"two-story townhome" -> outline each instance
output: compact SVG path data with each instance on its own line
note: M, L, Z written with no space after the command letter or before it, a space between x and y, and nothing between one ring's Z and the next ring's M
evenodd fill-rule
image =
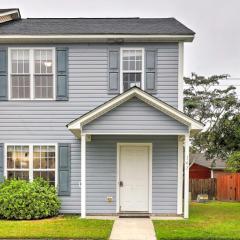
M202 124L183 114L183 66L184 42L191 42L194 37L194 32L173 18L49 18L32 18L22 19L18 9L0 10L0 166L0 177L25 179L31 181L35 178L42 177L57 187L62 203L61 213L79 213L83 218L88 215L148 214L153 215L167 214L172 215L182 214L188 218L189 138L191 133L202 130Z

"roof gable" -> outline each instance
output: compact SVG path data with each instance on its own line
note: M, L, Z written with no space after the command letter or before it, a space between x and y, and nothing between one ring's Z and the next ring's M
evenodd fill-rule
M136 87L134 87L119 95L89 112L74 120L67 125L68 129L72 131L82 129L83 126L89 123L122 104L130 99L134 97L138 98L144 102L160 111L174 119L175 119L183 124L188 126L190 130L194 130L198 131L202 130L203 126L202 124L191 118L186 115L173 107L158 99Z
M204 153L193 153L191 154L190 155L190 164L194 164L194 163L208 168L217 169L225 169L226 165L226 161L225 161L222 159L221 159L207 160Z
M188 133L188 126L183 124L162 112L145 102L136 97L134 97L116 107L108 112L105 113L96 119L83 126L83 132L89 134L102 134L100 133L109 134L117 133L126 134L135 134L139 133L146 134L168 134L175 135L184 134Z

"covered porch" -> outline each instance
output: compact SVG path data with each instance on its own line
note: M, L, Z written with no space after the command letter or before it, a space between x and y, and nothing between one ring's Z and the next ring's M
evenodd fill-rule
M157 99L137 88L134 88L116 97L68 124L68 128L75 136L81 140L81 217L84 218L88 215L95 214L113 214L117 215L123 213L147 213L151 215L183 215L188 218L189 206L189 140L191 131L198 131L202 129L202 125L174 108Z

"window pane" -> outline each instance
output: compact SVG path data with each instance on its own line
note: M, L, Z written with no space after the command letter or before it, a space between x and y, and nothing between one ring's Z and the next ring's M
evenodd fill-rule
M46 169L47 167L47 158L43 157L41 157L41 169Z
M7 174L7 178L10 179L18 179L25 180L29 180L29 172L27 171L8 171Z
M34 166L34 169L55 169L55 146L48 146L46 145L42 146L37 146L37 145L33 147Z
M7 168L10 169L25 169L29 168L29 147L27 146L8 146L7 149Z
M18 70L17 66L17 62L18 56L17 50L12 50L11 53L11 63L12 73L17 73L17 68Z
M38 74L48 74L53 72L52 67L53 62L52 61L52 50L48 50L44 49L46 50L34 50L34 59L35 73Z
M53 98L53 75L36 75L34 76L35 84L35 98Z
M29 50L19 49L15 49L17 50L11 50L11 61L12 73L17 74L29 74Z
M34 53L34 57L35 61L34 59L35 63L34 65L35 67L35 73L41 73L40 62L40 50L35 50Z
M34 171L33 175L34 179L38 178L42 178L50 183L51 185L55 185L55 171Z
M135 65L135 61L130 61L129 64L130 62L129 70L134 70L132 71L136 70Z
M123 80L124 90L126 90L132 87L136 86L140 88L141 86L141 73L124 73L123 76Z
M142 70L142 61L136 61L136 70Z
M28 75L12 75L12 79L11 77L12 83L11 82L12 90L12 97L15 98L21 99L22 98L30 98L30 76Z

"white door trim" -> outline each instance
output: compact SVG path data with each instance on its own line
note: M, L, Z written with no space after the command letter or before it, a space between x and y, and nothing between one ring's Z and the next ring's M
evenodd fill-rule
M120 170L120 147L123 146L145 146L149 147L149 174L148 172L149 179L148 194L148 198L149 208L148 206L149 211L147 212L152 213L152 143L132 143L120 142L122 143L117 143L117 169L116 188L116 213L119 213L120 207L120 190L119 186L120 176L119 172Z

